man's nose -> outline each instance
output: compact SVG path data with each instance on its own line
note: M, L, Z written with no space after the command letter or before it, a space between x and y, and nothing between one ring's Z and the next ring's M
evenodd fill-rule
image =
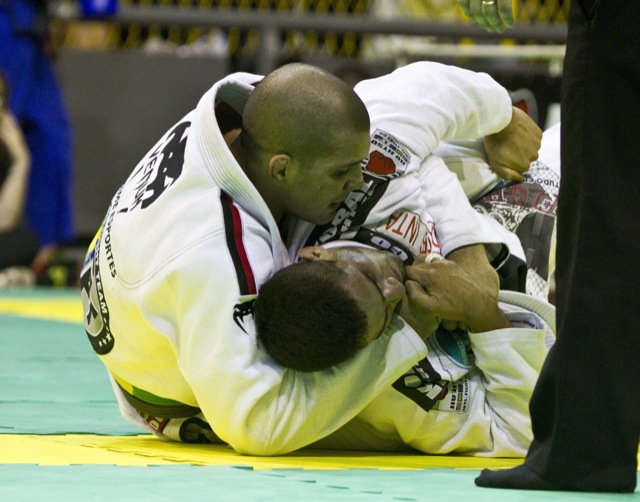
M351 191L362 188L364 184L364 178L363 180L362 170L360 166L355 166L351 171L350 175L345 185L345 190Z

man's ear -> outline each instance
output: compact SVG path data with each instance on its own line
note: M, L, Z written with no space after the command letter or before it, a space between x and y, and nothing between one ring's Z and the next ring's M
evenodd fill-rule
M297 254L301 261L335 261L335 253L330 249L326 249L322 247L318 246L311 246L300 249Z
M284 154L278 154L270 157L268 167L270 176L277 182L283 182L287 180L287 177L291 178L292 172L292 165L291 156Z

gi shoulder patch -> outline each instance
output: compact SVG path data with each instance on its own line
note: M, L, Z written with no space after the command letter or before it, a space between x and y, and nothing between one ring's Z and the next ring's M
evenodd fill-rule
M438 401L444 399L448 392L447 382L442 380L439 374L432 366L426 357L420 361L401 377L392 384L393 388L416 403L420 407L427 412L433 408Z
M106 355L113 349L115 341L110 329L109 310L103 290L100 270L98 266L101 240L101 229L93 247L90 251L83 267L80 278L81 294L83 308L85 332L95 352L100 355Z
M402 175L406 170L410 160L411 156L407 149L399 143L397 139L392 135L385 131L378 129L371 135L371 142L369 155L366 161L365 170L374 176L382 178L393 178Z

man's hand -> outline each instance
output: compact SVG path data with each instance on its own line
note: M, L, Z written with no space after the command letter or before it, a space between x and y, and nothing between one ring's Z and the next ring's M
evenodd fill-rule
M480 332L509 327L510 325L498 307L497 301L484 292L472 277L453 261L442 259L406 267L407 279L405 283L408 299L414 313L421 309L440 318L458 322L474 332Z
M511 27L515 24L513 9L512 0L458 0L461 7L467 17L489 32L503 32L506 28Z
M537 159L543 133L532 118L519 108L514 107L511 121L507 127L497 133L484 137L484 145L487 153L488 163L495 172L504 179L519 181L524 179L521 173L529 170L531 162Z
M434 333L440 324L441 319L436 315L422 306L411 301L406 294L402 299L396 310L396 314L400 317L424 340L425 340Z
M465 271L472 276L479 288L493 298L497 300L499 294L500 282L498 274L489 261L483 244L476 244L459 248L449 253L446 257L449 260L453 261Z

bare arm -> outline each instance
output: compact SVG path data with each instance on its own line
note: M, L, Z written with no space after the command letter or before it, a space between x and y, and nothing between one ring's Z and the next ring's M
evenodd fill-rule
M500 283L498 275L494 268L490 265L483 244L477 244L457 249L449 253L446 258L453 261L471 276L477 283L481 290L488 294L492 298L497 300L499 291Z
M7 113L3 113L0 117L0 137L7 147L12 160L7 177L0 188L0 231L6 231L16 226L22 218L30 165L30 156L22 133L14 117Z

